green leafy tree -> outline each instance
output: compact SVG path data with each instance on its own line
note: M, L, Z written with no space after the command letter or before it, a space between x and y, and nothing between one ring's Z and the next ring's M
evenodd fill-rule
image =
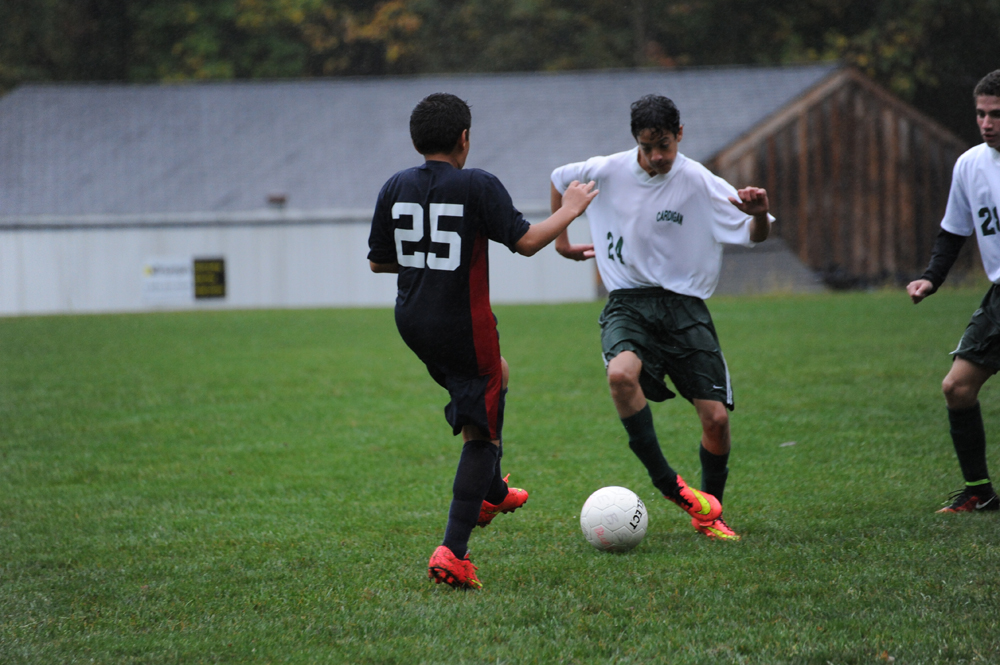
M143 68L135 74L144 79L230 78L269 78L387 73L390 64L404 59L408 46L402 38L416 30L420 20L399 0L378 3L362 2L331 2L327 0L202 0L182 3L152 3L138 16L136 42L143 51Z
M235 78L270 78L388 73L394 71L416 71L409 66L413 43L407 39L419 28L421 19L409 10L403 0L372 2L357 0L53 0L10 0L0 4L0 86L7 88L26 80L61 81L140 81Z
M878 3L879 11L872 25L852 35L837 36L833 44L835 55L854 65L901 97L949 127L972 144L980 141L973 114L972 90L978 80L987 73L1000 67L1000 0L887 0Z
M132 28L126 0L6 0L0 4L0 90L26 80L52 80L127 79L131 59L129 40Z

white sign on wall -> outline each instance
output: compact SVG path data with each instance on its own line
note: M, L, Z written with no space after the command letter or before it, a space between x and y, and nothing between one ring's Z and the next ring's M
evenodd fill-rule
M142 276L142 296L144 304L155 305L186 305L194 302L194 274L192 260L188 258L155 258L144 261Z

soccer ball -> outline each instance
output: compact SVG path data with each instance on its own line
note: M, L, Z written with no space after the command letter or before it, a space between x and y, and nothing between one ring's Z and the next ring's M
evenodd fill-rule
M599 551L622 552L631 550L643 540L648 526L648 517L644 504L636 494L627 488L616 486L607 486L596 491L588 497L581 510L580 519L581 528L587 541Z

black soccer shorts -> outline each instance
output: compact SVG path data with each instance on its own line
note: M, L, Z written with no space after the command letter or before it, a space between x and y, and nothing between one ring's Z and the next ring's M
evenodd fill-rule
M721 402L730 410L734 410L734 399L729 373L710 314L703 300L654 287L612 291L600 318L602 348L605 364L626 349L635 352L643 363L639 384L648 399L659 403L676 396L663 381L666 375L686 400L703 399Z
M1000 288L994 283L986 293L978 309L974 312L958 345L952 355L962 358L995 373L1000 370Z

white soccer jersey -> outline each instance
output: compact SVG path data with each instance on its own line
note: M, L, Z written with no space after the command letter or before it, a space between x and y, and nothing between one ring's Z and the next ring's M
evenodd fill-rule
M729 195L737 198L736 189L699 163L678 153L670 172L652 177L639 165L637 147L628 151L563 166L554 170L551 177L553 185L562 194L574 179L584 183L594 180L600 192L586 211L595 247L597 266L607 290L658 286L674 292L706 299L714 292L720 274L723 244L754 246L749 236L752 217L742 212L728 200Z
M1000 205L1000 152L983 143L961 154L955 165L949 197L941 227L954 234L968 236L975 234L984 268L991 282L1000 283L1000 217L997 210Z

